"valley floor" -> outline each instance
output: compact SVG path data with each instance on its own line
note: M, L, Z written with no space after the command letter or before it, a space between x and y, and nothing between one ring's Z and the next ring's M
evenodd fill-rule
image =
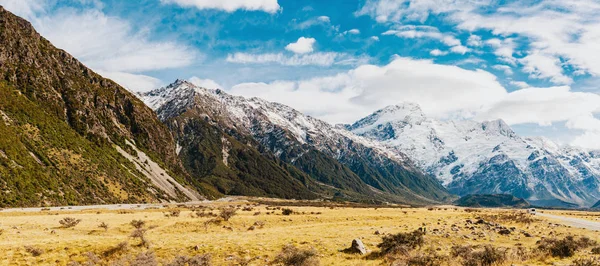
M478 257L487 244L502 257L496 265L573 265L573 261L584 258L593 258L592 251L600 237L596 231L570 227L567 221L557 220L553 217L531 216L521 210L481 209L467 209L450 206L426 208L335 206L317 202L282 201L246 198L236 198L228 201L206 202L182 205L124 205L46 209L11 209L0 211L0 265L88 265L107 265L111 263L125 265L152 265L155 261L160 265L171 263L179 255L181 261L192 258L204 261L209 253L212 265L267 265L282 257L282 247L292 244L299 249L298 253L310 257L313 250L316 255L311 258L311 262L319 261L321 265L404 265L410 262L414 265L462 265L471 257ZM414 249L407 248L390 255L380 255L378 246L384 235L410 232L425 227L424 244ZM562 258L552 256L552 251L539 249L537 242L544 238L561 240L571 234L577 243L573 256ZM349 254L342 252L356 238L360 238L370 252L366 255ZM65 228L60 223L66 216L81 220L75 227ZM223 209L237 209L236 214L227 221L217 217ZM544 214L564 215L568 211L544 211ZM130 222L140 219L138 234ZM282 215L285 208L294 211L289 215ZM464 253L466 249L471 250L467 257ZM98 226L103 223L107 225L107 229Z

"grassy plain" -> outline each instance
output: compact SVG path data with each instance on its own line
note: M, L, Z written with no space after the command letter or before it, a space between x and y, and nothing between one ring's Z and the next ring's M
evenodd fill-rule
M493 265L573 265L573 261L583 258L594 258L592 251L600 237L598 233L590 230L571 228L558 222L524 214L522 210L482 209L469 209L447 206L423 208L336 206L315 202L308 205L300 202L266 201L239 198L226 202L214 202L185 205L166 205L159 209L129 210L49 210L29 212L0 212L0 265L87 265L135 265L140 253L147 255L144 264L156 262L160 265L171 263L178 256L192 257L209 254L212 265L272 265L283 247L290 244L315 253L312 263L318 260L321 265L461 265L468 263L466 258L451 256L460 247L468 247L475 252L489 245L503 255L502 261L495 261ZM380 255L378 245L385 235L411 232L424 227L424 244L414 249L407 249L392 255ZM562 258L553 256L547 251L541 251L536 243L542 239L562 239L570 235L578 238L585 235L592 243L576 250L573 256ZM360 238L370 252L366 255L350 254L342 252L356 238ZM130 237L134 229L131 220L143 220L144 239L149 246L139 245L141 238ZM227 222L213 216L228 208L239 209ZM65 228L58 222L67 216L82 220L73 228ZM292 215L282 215L283 209L293 209ZM102 223L108 225L107 230L98 226ZM554 211L555 215L572 212Z

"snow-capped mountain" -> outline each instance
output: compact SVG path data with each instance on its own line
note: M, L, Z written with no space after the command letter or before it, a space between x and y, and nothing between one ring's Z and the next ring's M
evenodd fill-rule
M198 87L188 82L179 80L169 86L140 95L144 102L157 112L161 120L166 121L183 115L200 117L241 140L249 136L281 160L291 164L303 171L319 182L338 187L352 187L354 192L372 194L388 194L398 198L421 202L433 202L445 200L449 195L435 178L423 173L404 153L388 149L377 142L356 135L341 127L335 127L325 122L303 114L285 105L270 102L257 98L247 98L230 95L221 90L211 90Z
M534 204L553 206L575 204L579 206L590 206L600 198L599 182L600 178L600 152L591 152L569 147L562 147L545 138L521 138L502 120L483 122L467 121L442 121L427 117L417 104L406 103L387 107L346 127L354 133L377 142L394 151L408 155L423 170L435 176L453 193L460 195L479 193L508 193L525 198Z

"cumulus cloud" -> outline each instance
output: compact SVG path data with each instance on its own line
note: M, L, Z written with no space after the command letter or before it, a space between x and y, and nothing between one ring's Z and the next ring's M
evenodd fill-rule
M96 72L101 75L109 78L116 82L122 86L132 91L140 92L144 92L161 87L164 83L160 80L146 75L138 74L133 74L122 72L109 72L101 70L97 70Z
M438 50L440 49L434 49L430 51L430 54L433 56L441 56L449 54L447 53L449 52Z
M386 66L362 65L352 70L338 75L298 81L277 81L269 83L251 83L239 84L231 89L231 93L259 97L289 105L307 113L333 123L350 123L380 108L404 101L419 103L425 112L433 116L440 117L454 116L471 117L484 106L492 103L506 95L506 90L499 84L494 75L482 70L468 70L453 66L436 64L431 61L397 57Z
M229 12L233 12L237 10L258 11L262 11L270 13L275 13L279 11L281 7L279 5L277 0L161 0L162 3L169 4L177 4L184 7L194 7L200 9L214 9L223 10Z
M476 35L470 35L467 41L467 45L470 46L478 47L483 45L483 43L481 37Z
M349 34L356 35L360 34L360 30L356 29L350 29L352 30L345 31L344 34Z
M198 77L194 76L189 79L190 82L195 85L198 86L209 89L222 89L223 87L215 81L210 79L202 79Z
M300 37L296 42L288 44L285 48L287 50L297 54L303 54L310 53L314 51L313 47L316 42L317 41L313 38Z
M589 93L571 91L569 86L558 86L560 87L540 88L527 88L511 92L494 104L488 107L478 115L478 119L482 120L499 119L503 119L510 124L536 123L542 125L549 125L554 122L567 121L585 116L589 116L600 109L600 95Z
M519 81L510 81L509 83L514 86L518 87L519 88L526 88L531 87L527 82Z
M137 31L133 29L129 22L120 18L106 15L99 9L97 4L93 4L91 8L78 9L70 8L60 8L50 13L44 11L52 7L49 1L28 1L8 1L7 9L13 11L8 7L16 7L16 11L32 17L31 21L36 30L58 47L65 50L94 70L126 87L131 90L147 90L159 85L160 81L154 78L140 74L140 72L183 67L189 65L199 56L197 52L185 45L172 41L157 41L151 40L148 30ZM6 4L4 0L0 0L0 4Z

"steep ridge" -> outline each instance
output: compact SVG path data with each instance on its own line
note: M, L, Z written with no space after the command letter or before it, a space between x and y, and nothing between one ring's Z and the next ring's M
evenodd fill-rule
M153 112L131 93L110 80L102 78L64 51L56 48L34 30L30 23L14 15L0 7L0 117L0 189L2 193L0 204L13 206L37 205L110 203L200 199L198 193L184 184L187 176L176 154L175 143L170 132L160 121Z
M377 142L396 152L407 154L425 171L435 176L452 192L461 196L471 194L494 194L507 193L527 200L533 204L541 206L566 206L572 203L582 206L590 206L600 197L599 184L600 172L598 152L589 152L569 147L561 147L544 138L521 138L502 120L483 122L467 121L441 121L427 117L416 104L406 103L387 107L346 127L356 134Z
M179 80L164 88L142 94L142 99L152 108L156 110L160 118L172 128L180 123L182 114L187 118L194 117L214 126L243 143L249 143L263 154L272 154L278 159L303 171L319 184L337 189L336 196L348 198L364 197L396 202L419 203L431 203L446 200L450 196L436 180L417 169L408 158L402 154L392 152L374 143L353 134L342 128L336 128L322 121L305 115L287 106L254 98L249 99L230 95L220 90L210 90L198 87L188 82ZM178 139L183 138L180 133Z

